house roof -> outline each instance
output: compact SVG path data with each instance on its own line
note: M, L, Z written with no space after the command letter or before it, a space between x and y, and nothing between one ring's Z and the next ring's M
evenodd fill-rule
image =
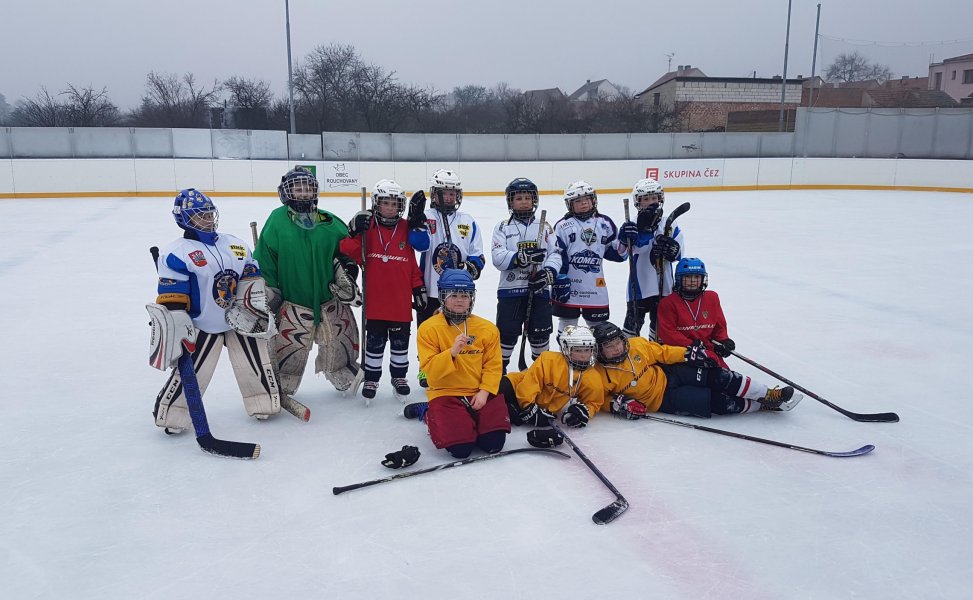
M882 86L885 89L912 89L923 90L928 89L928 77L923 76L921 77L906 77L898 79L891 79L885 82Z
M692 68L668 72L659 78L644 90L636 94L635 93L635 98L677 77L683 76L706 77L706 75L700 69L693 67Z
M916 90L912 89L898 90L874 89L875 90L864 90L870 102L867 106L874 106L890 108L930 108L934 107L947 108L957 106L957 102L945 92L938 90Z
M617 90L617 86L616 86L606 79L602 79L595 81L588 81L569 96L569 100L578 100L584 97L589 93L596 92L602 83L606 82Z
M557 87L553 88L532 90L528 90L524 92L524 95L529 102L547 102L553 99L564 97L564 93Z
M973 60L973 53L963 55L949 58L943 60L942 63L955 62L962 61Z

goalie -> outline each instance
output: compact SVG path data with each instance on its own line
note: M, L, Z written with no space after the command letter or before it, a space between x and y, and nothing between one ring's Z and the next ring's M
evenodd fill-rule
M276 332L275 322L268 308L264 280L247 244L235 236L217 233L218 211L210 198L195 189L185 189L176 197L172 213L177 224L184 232L183 238L170 243L157 257L158 281L158 297L156 303L147 305L152 327L150 365L163 371L176 365L184 350L191 352L193 366L201 393L205 392L221 355L222 348L226 346L247 414L262 420L280 411L280 396L268 341ZM156 400L154 414L156 424L170 434L179 433L192 425L179 371L175 368Z

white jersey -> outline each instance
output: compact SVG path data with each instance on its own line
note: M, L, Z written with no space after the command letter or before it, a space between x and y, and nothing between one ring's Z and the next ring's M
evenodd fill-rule
M636 279L633 286L629 285L626 293L628 301L632 299L632 289L634 286L635 299L641 299L659 296L659 276L649 257L654 244L655 236L664 235L664 223L660 222L654 234L642 233L636 243L632 257ZM663 280L663 296L671 295L673 286L673 263L665 262L662 270ZM675 226L672 233L672 237L681 247L676 262L686 255L684 237L680 228Z
M158 261L159 293L177 293L189 295L190 300L189 315L197 328L208 333L216 334L231 330L225 319L225 313L234 297L238 282L246 271L247 277L259 275L259 267L254 259L248 246L240 239L232 235L220 233L215 244L211 246L196 240L178 239L167 246L161 253Z
M481 233L472 217L465 213L457 211L445 217L439 210L432 208L425 211L427 230L429 237L429 250L420 254L420 266L429 297L438 298L438 278L444 268L462 268L459 263L470 260L482 271L484 264ZM444 220L448 222L448 227L444 226Z
M530 267L519 267L515 265L518 251L525 247L539 247L547 251L544 263L536 268L550 267L556 272L560 272L562 261L551 225L546 223L543 237L538 245L539 218L532 217L528 223L512 218L500 222L495 227L492 240L492 263L502 272L497 294L498 298L526 296L528 292L528 279L531 271ZM550 291L546 289L537 295L548 297Z
M605 307L609 305L609 296L602 265L603 259L622 262L627 254L627 248L617 240L617 229L611 219L605 215L595 214L584 222L573 216L566 216L555 225L556 242L562 258L561 273L567 275L570 280L570 297L563 305L573 307Z

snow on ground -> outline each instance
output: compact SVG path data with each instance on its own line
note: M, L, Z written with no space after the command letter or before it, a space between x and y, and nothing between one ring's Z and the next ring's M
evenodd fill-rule
M165 199L8 200L0 203L0 354L5 382L0 403L0 585L3 598L428 598L966 598L973 580L968 551L972 528L973 412L967 376L973 327L969 318L972 203L969 195L904 192L796 191L669 194L667 210L688 199L694 208L680 219L690 253L705 260L740 351L853 412L898 412L898 424L856 423L808 397L794 412L710 419L706 425L828 450L848 450L872 442L878 449L866 458L832 459L652 422L622 422L603 415L571 436L632 504L613 525L595 526L590 516L615 498L580 461L521 454L334 496L330 488L391 474L378 463L385 453L411 442L423 451L416 469L447 461L418 423L404 419L386 380L371 408L335 392L323 377L307 376L297 396L314 411L306 425L285 413L263 423L247 418L225 359L205 397L212 430L221 438L262 443L259 461L222 460L200 452L191 435L166 436L152 424L151 407L165 376L147 366L148 318L142 306L155 297L155 275L146 249L179 236ZM222 230L247 238L250 220L264 221L276 199L218 199ZM487 252L493 225L506 214L502 198L469 197L463 205L482 225ZM488 267L480 280L476 313L493 318L498 271ZM626 264L607 264L614 321L623 316ZM358 201L323 199L321 205L348 219ZM601 210L621 222L621 196L602 196ZM507 447L527 446L523 430L514 430ZM560 215L561 200L545 196L541 206ZM739 371L760 374L730 358Z

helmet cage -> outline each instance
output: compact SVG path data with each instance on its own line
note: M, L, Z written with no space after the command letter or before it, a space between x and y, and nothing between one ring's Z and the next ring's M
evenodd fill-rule
M278 188L278 194L282 204L286 205L296 213L307 214L317 211L319 186L318 181L308 170L299 167L290 171L284 175Z
M567 326L559 336L559 342L560 350L571 367L579 371L583 371L591 367L595 364L595 339L591 332L587 327L579 326ZM584 362L577 360L572 357L572 351L577 349L590 349L591 352L588 359Z
M184 230L194 233L199 241L208 244L212 244L216 241L219 216L218 210L210 199L204 193L192 188L181 191L175 200L172 212L176 224Z
M475 290L461 289L454 288L446 289L440 288L438 293L440 304L440 309L448 321L452 323L459 323L465 321L472 313L476 294ZM457 312L447 308L447 299L453 295L470 297L470 303L467 310L462 312Z

